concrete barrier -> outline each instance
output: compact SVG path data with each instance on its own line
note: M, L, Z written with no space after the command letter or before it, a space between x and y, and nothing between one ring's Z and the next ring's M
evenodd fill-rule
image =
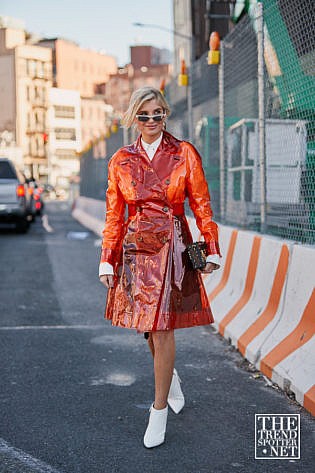
M231 339L231 343L239 349L243 356L253 363L255 363L259 352L259 347L256 343L248 349L248 345L252 342L261 331L266 329L270 334L274 327L277 313L283 302L284 289L289 263L289 250L288 245L283 244L279 241L268 238L262 238L257 266L256 275L253 282L252 293L246 305L241 308L230 322L225 329L225 337Z
M315 283L314 271L315 265L315 249L294 244L288 275L283 308L276 327L265 340L261 346L257 365L262 372L283 388L289 389L294 392L298 401L304 404L304 399L307 398L307 404L310 411L315 415L315 394L314 390L315 380L315 291L314 287Z
M208 297L211 302L223 289L226 285L229 278L231 267L231 263L233 259L238 231L231 228L223 226L219 226L219 237L221 253L222 253L221 264L220 270L214 271L212 274L204 276L204 282Z
M209 296L215 319L215 323L220 333L225 336L225 329L228 324L248 301L251 294L254 279L257 266L257 262L260 248L261 237L256 236L250 232L239 231L236 239L230 266L229 272L224 285L220 289L212 292Z
M278 239L220 225L219 230L220 243L222 254L222 266L220 270L204 276L204 281L215 319L215 324L221 334L237 347L241 354L283 389L290 390L295 393L296 400L315 416L315 409L315 248L284 242ZM73 216L90 229L101 236L104 224L104 203L81 197L76 200L73 212ZM199 240L200 234L194 219L188 218L189 224L194 240Z
M101 237L104 226L105 216L105 202L81 196L76 198L73 204L72 212L72 216L77 220L83 225Z
M232 240L233 243L238 232L230 227L224 226L219 226L219 235L220 247L222 255L221 262L221 269L214 272L208 275L203 275L203 279L206 290L209 298L214 299L209 296L216 290L218 293L220 289L224 287L226 281L228 276L229 261L231 261L232 257L230 246L231 246L231 235L234 231L235 234ZM200 232L196 224L195 219L189 217L187 218L192 235L194 241L199 241L201 236ZM232 249L233 254L234 249Z

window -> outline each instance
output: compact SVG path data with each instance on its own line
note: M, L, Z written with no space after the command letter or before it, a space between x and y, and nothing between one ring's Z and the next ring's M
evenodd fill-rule
M32 77L34 77L36 74L36 62L33 60L27 60L27 74Z
M75 141L76 139L76 134L75 129L71 128L56 128L55 130L55 134L56 140L70 140Z
M0 162L0 179L15 179L16 177L16 175L13 169L9 163L10 162L5 161L1 161L3 162Z
M77 156L76 150L70 149L56 149L55 153L59 160L60 159L65 159L70 160L68 159L73 159L77 160L78 158L78 154Z
M37 65L37 73L38 77L43 78L44 76L44 62L38 62Z
M75 107L71 106L67 106L55 105L54 108L55 114L55 118L68 118L72 119L75 118Z

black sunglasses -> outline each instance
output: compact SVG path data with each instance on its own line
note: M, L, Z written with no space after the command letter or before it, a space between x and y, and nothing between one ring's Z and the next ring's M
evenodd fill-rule
M151 118L156 122L161 122L165 116L165 113L161 114L153 115L145 115L137 114L136 117L140 122L146 122L150 120Z

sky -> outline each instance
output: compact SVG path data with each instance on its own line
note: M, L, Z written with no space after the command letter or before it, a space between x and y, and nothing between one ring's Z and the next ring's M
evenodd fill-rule
M142 28L133 26L133 22L138 22L157 25L169 29L173 29L172 0L160 0L153 2L146 0L0 0L0 16L9 16L23 20L27 31L46 37L62 37L76 42L82 47L97 50L116 57L118 65L122 66L130 61L129 46L137 44L145 44L173 50L173 43L172 34L155 28Z

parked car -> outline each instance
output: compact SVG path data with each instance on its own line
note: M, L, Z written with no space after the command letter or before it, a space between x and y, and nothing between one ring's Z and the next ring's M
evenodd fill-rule
M9 159L0 157L0 223L14 224L18 232L24 233L28 230L31 219L32 221L31 210L31 197L28 191L28 187L24 176Z

